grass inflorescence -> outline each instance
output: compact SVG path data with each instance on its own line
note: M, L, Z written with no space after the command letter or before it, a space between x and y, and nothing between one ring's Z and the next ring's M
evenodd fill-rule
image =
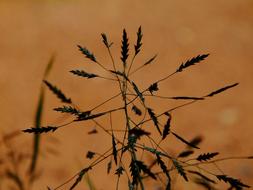
M183 95L171 97L158 95L161 83L175 75L185 71L191 67L201 64L208 58L209 54L201 54L194 57L179 65L174 71L152 83L142 90L139 86L137 82L132 80L132 76L142 69L149 66L157 58L157 54L153 56L140 66L134 69L135 58L140 54L143 44L142 39L143 37L142 28L138 27L136 42L133 46L134 52L131 58L129 41L127 31L123 30L121 45L121 53L120 57L121 63L117 64L111 51L113 44L105 33L101 34L103 44L104 44L112 63L110 68L105 67L85 46L78 45L78 48L84 56L94 64L96 64L108 73L111 78L82 70L76 69L69 71L75 76L82 77L88 79L94 78L94 80L101 78L118 84L118 93L91 109L81 109L57 87L47 80L43 80L45 84L52 93L65 104L53 109L57 112L72 115L73 121L57 126L41 126L38 122L35 127L22 130L26 133L33 133L37 135L50 132L58 132L59 129L77 122L91 121L103 131L107 135L111 138L111 148L103 153L96 153L96 151L88 151L86 157L92 161L86 166L65 182L54 188L48 187L51 190L56 190L64 187L67 183L71 183L69 190L75 189L82 180L85 174L92 171L99 163L104 162L108 173L113 171L117 178L115 185L115 189L119 189L120 181L122 177L126 177L129 190L148 189L145 184L145 179L152 179L161 182L162 189L173 189L174 179L172 172L176 171L186 183L195 183L207 189L213 189L218 182L224 182L230 186L230 189L250 188L238 179L229 176L220 171L217 173L210 171L204 166L209 165L215 165L217 162L229 159L251 159L252 156L220 158L220 153L216 152L206 152L201 149L199 145L203 139L198 136L191 140L184 137L184 134L178 134L173 128L172 123L174 111L191 104L211 98L232 88L238 85L238 83L229 84L225 86L211 91L205 95L201 95L196 97ZM148 98L171 99L182 103L174 107L170 107L159 114L146 100ZM185 150L178 152L176 156L167 152L164 148L160 146L161 142L166 140L168 136L172 136L180 142L186 145ZM120 111L124 117L121 120L122 125L120 130L124 135L118 136L112 126L113 120L113 114ZM122 102L117 108L96 112L97 108L109 103L117 97L121 97ZM99 123L98 119L102 117L108 117L110 121L109 125ZM150 165L144 158L148 154L154 159ZM144 127L147 122L154 127L155 131ZM192 156L198 148L202 153L197 156ZM93 135L99 131L93 130L88 133ZM150 143L144 143L143 139L147 140ZM125 158L131 158L128 163ZM155 138L158 134L160 138Z

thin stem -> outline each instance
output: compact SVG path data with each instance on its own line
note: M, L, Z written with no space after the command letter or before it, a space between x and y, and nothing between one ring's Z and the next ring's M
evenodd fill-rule
M199 100L194 100L189 102L188 102L175 107L169 109L161 113L156 116L158 118L162 116L163 114L167 112L171 112L182 107L192 104L198 101ZM141 125L147 122L152 120L153 119L148 119L146 120L145 120L142 122L137 125Z
M92 168L100 163L112 155L112 153L108 154L110 155L105 155L113 149L111 148L109 149L102 154L88 166L91 168ZM77 173L63 183L55 188L52 189L55 190L59 189L67 184L80 174L80 172ZM116 150L118 151L121 149Z
M112 81L117 81L117 79L114 79L101 76L96 76L99 78Z
M178 72L174 72L165 77L156 81L155 83L159 83L164 81L171 77Z
M184 96L162 96L151 94L143 94L144 97L151 97L163 99L169 99L176 100L174 99L182 100L204 100L204 98L202 97L198 97ZM127 95L131 96L135 96L137 95L133 93L129 93ZM185 99L183 98L185 97Z
M136 54L135 54L132 59L127 73L127 78L129 76L132 66L136 56Z
M110 72L109 69L108 69L99 62L97 61L95 62L104 70L108 72Z
M186 164L188 165L183 166L183 168L193 167L194 166L212 175L216 176L217 175L213 173L200 167L199 165L203 165L212 164L216 162L219 162L229 160L245 159L249 159L249 156L236 156L232 157L226 157L218 159L213 160L211 161L199 162L191 164L189 164L186 163L182 161L179 161L185 164ZM158 172L153 173L156 175L159 175L165 173L162 171ZM172 167L172 168L167 171L170 172L176 169L176 167ZM148 178L149 177L148 175L146 176L141 177L144 179L144 178Z
M109 48L107 45L107 49L112 62L115 73L116 71L116 67L115 62L110 49L110 45ZM120 80L118 76L119 75L116 75L118 83L119 83L119 87L122 94L122 89Z
M119 93L111 97L105 101L92 108L90 111L93 111L103 105L117 97L121 95L121 93Z

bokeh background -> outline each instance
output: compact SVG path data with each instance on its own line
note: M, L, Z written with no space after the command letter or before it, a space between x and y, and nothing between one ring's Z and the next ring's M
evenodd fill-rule
M93 107L116 92L115 85L103 80L83 80L75 77L68 72L73 69L84 69L90 72L105 74L100 68L92 64L81 55L76 46L78 44L88 47L104 65L110 66L110 60L102 43L100 35L103 31L114 42L113 53L119 62L122 29L126 28L129 35L132 53L138 27L142 26L144 35L142 52L136 60L136 67L155 54L159 55L153 65L144 69L134 76L134 80L142 89L154 81L172 72L183 62L199 54L210 53L208 59L197 66L192 67L160 85L161 94L169 96L183 95L196 96L205 94L213 90L235 82L240 82L239 86L206 101L197 103L179 110L173 113L173 126L174 130L188 139L201 134L205 139L201 146L204 151L220 151L224 157L234 155L241 156L253 154L252 125L253 90L252 85L253 77L252 54L253 42L253 0L185 0L142 0L136 1L102 0L29 0L0 0L0 126L1 139L6 135L25 128L32 127L44 70L51 56L55 54L55 63L48 80L60 87L80 107L84 109ZM40 179L36 182L36 189L45 189L47 184L54 187L60 184L90 162L85 156L88 150L103 152L109 147L111 140L101 132L94 136L90 136L86 133L95 127L93 123L84 123L62 129L52 135L46 135L42 137L42 148L38 166L40 175ZM220 167L227 174L242 179L246 183L253 185L253 167L252 161L242 160L219 162ZM113 189L116 178L113 174L106 176L106 164L91 172L90 176L97 189ZM60 122L64 119L51 109L63 105L50 93L46 93L46 99L43 120L44 125ZM18 132L11 144L12 148L30 152L32 145L32 136ZM155 108L158 112L175 104L170 101L159 101ZM166 140L165 148L175 151L184 147L176 141L172 144ZM179 178L175 189L195 189L198 187L182 183ZM4 146L0 143L1 156L5 155ZM87 186L85 182L78 188Z

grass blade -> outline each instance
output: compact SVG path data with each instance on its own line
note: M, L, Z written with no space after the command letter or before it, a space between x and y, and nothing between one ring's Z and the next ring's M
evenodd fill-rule
M51 70L55 61L55 54L53 54L50 59L44 72L43 78L45 79L47 77Z
M36 168L37 162L39 151L40 135L35 133L33 143L33 150L31 162L29 171L31 175L32 176ZM37 109L35 117L35 125L37 129L39 129L41 125L42 116L44 104L44 89L42 85L37 108Z
M32 177L35 171L37 163L39 152L40 139L40 135L38 134L34 134L33 145L33 149L31 161L29 171L31 177L30 180L34 179ZM35 117L34 123L37 129L39 129L41 125L43 111L44 105L44 101L45 91L43 86L41 86L39 99L38 102ZM47 77L51 70L53 66L55 60L55 56L53 55L52 55L48 63L43 76L44 80Z
M20 176L15 173L11 171L7 170L6 172L6 176L10 179L17 185L20 190L24 190L24 185L22 179L19 177Z

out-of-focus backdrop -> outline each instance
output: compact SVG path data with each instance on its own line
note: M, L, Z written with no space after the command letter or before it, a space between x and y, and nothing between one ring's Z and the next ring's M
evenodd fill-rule
M137 29L141 25L144 33L142 51L136 61L136 67L155 54L159 55L153 65L144 69L133 78L142 89L154 81L172 72L183 62L199 54L210 53L208 59L197 66L192 67L161 84L161 95L174 96L181 95L198 96L232 83L239 82L239 86L210 99L181 109L173 113L173 126L174 130L188 139L201 134L205 139L201 146L204 151L219 151L224 157L234 155L241 156L253 154L252 128L253 124L252 113L253 103L252 99L253 95L252 83L253 79L253 37L253 0L187 0L155 0L129 1L107 0L103 1L97 0L32 0L28 1L16 0L0 0L0 130L1 136L26 128L32 127L44 70L48 61L54 53L55 63L48 80L60 87L82 109L91 108L115 93L115 86L103 80L83 80L73 76L68 72L73 69L84 69L88 71L104 74L101 69L91 63L81 55L76 46L78 44L88 47L104 65L110 66L110 60L101 40L100 33L105 32L113 43L113 53L119 62L122 29L126 28L130 41L131 53L135 42ZM86 135L94 127L92 123L84 123L80 125L73 125L58 131L52 135L42 135L42 153L39 158L38 167L41 177L36 183L36 189L45 189L47 184L54 187L60 184L90 162L85 156L88 150L102 152L106 150L110 144L111 140L101 132L95 136ZM220 162L219 166L227 174L240 178L246 183L253 185L253 172L252 161L243 160ZM115 187L116 176L112 175L106 176L106 165L91 172L90 177L98 189L110 189ZM63 105L50 93L46 93L45 106L43 120L44 125L60 122L62 118L51 109ZM12 143L13 149L19 149L30 150L32 146L32 136L20 133ZM157 112L161 111L175 103L168 101L160 101L156 108ZM167 140L165 146L169 150L175 148ZM182 183L179 189L189 189L186 183Z

